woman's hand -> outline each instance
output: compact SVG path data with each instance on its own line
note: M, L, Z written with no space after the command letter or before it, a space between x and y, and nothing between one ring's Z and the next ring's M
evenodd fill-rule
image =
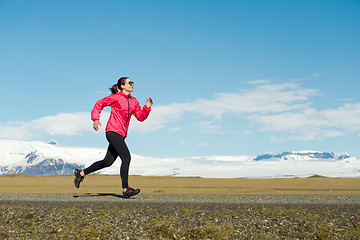
M153 101L150 97L149 99L147 99L146 103L146 107L149 108L151 108L152 104L153 106Z
M101 124L99 120L95 120L93 123L93 127L95 131L98 131L99 127L99 124L101 127Z

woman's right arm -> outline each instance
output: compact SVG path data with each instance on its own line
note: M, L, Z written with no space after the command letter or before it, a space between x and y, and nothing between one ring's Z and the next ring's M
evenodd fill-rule
M111 95L109 96L104 98L96 102L91 112L91 118L94 122L93 123L93 128L97 131L99 128L99 124L101 127L101 124L99 120L100 118L100 114L104 107L109 106L111 106L114 101L115 98Z
M101 127L101 124L99 120L94 120L93 125L94 130L97 131L98 131L99 127L99 124Z

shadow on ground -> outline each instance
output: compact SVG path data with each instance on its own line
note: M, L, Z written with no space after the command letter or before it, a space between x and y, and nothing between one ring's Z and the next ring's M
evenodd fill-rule
M74 198L78 198L91 197L109 197L107 196L115 197L119 198L128 199L128 197L126 197L120 194L112 193L95 193L97 194L91 193L84 193L86 194L77 195L73 195Z

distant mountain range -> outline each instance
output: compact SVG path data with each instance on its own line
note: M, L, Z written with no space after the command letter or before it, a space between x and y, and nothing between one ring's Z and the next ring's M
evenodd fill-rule
M324 152L304 151L286 151L288 152L284 152L277 154L263 154L254 158L255 161L274 160L272 161L289 160L302 160L317 161L321 160L330 161L337 161L346 159L350 158L350 155L346 153L337 154L332 152Z
M289 151L280 153L267 153L257 156L205 156L185 158L156 158L137 155L133 154L131 163L130 174L135 175L180 176L194 176L220 178L264 178L287 177L306 177L314 175L318 175L330 177L360 177L360 159L353 157L346 153L321 152L313 151ZM57 145L56 141L44 142L31 142L11 140L0 140L0 175L16 174L39 175L64 175L73 174L73 170L77 168L81 169L104 157L106 149L61 147ZM117 160L114 165L98 172L100 174L119 174L119 169L121 161Z

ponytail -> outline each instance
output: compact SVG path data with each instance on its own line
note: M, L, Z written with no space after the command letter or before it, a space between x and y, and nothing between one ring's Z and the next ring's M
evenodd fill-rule
M115 84L110 88L108 89L110 90L112 94L116 94L118 91L117 84Z
M129 77L122 77L118 80L117 84L115 84L110 88L108 89L110 90L112 94L116 94L118 92L118 88L120 90L123 88L120 86L125 84L125 80Z

